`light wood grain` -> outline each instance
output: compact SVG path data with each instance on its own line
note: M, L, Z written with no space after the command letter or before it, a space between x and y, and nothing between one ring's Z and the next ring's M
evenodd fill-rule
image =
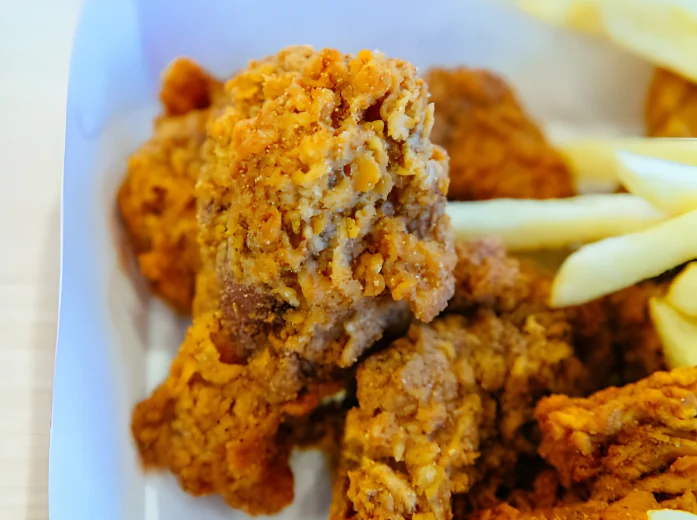
M81 2L77 0L36 0L25 2L0 2L3 10L0 20L0 197L0 236L2 240L2 254L0 258L0 454L0 520L44 520L48 518L47 478L52 378L58 296L60 217L60 188L62 169L66 92L71 41Z

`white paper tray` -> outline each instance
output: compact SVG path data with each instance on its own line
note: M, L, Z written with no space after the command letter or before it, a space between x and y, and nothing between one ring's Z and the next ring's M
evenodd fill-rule
M297 1L208 0L202 3L167 0L87 0L75 37L67 105L62 224L62 271L59 334L56 357L49 476L49 504L51 520L208 520L244 518L214 498L194 499L181 492L169 475L143 477L129 435L130 410L165 373L181 337L183 325L126 275L121 262L114 198L129 153L148 136L156 105L159 72L174 56L189 55L223 77L253 58L264 56L294 42L333 47L349 52L370 48L413 61L419 66L464 64L491 68L509 77L528 108L556 138L640 133L643 96L651 68L601 43L543 26L492 0ZM288 519L325 519L330 485L318 454L301 455L296 476L296 503L281 515Z

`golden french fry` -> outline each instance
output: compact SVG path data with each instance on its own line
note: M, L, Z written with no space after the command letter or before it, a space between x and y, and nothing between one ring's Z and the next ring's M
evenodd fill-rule
M697 520L697 515L688 512L668 509L662 510L652 510L647 512L648 520Z
M678 275L672 283L665 300L681 312L691 317L697 318L697 262L692 262Z
M497 199L486 201L462 202L448 202L447 212L451 218L456 237L462 239L471 239L489 236L499 236L510 251L527 251L543 249L554 249L580 243L585 243L644 229L666 218L666 214L639 198L629 194L595 194L563 199L535 200L511 199Z
M578 190L587 192L610 191L614 190L619 184L618 170L616 155L618 151L627 151L650 157L654 157L697 166L697 139L647 138L628 138L624 139L570 141L560 145L559 149L574 174Z
M550 301L553 306L558 307L581 304L624 288L646 279L654 277L670 269L697 257L697 240L693 239L697 225L697 211L693 211L657 224L645 230L604 240L583 247L569 256L560 269L553 283Z
M697 322L683 315L664 300L655 297L650 299L649 306L652 321L661 340L665 357L670 368L677 368L697 365Z
M524 11L546 22L586 32L606 38L629 51L653 63L675 71L697 83L697 38L694 33L697 22L697 2L689 0L515 0L516 5Z
M658 208L670 214L677 215L697 209L697 167L666 160L647 157L627 152L618 152L617 157L619 178L623 185L632 193L648 201Z

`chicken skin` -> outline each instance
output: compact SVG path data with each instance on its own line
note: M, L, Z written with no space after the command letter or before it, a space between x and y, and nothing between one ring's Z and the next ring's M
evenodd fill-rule
M573 179L562 158L548 142L539 128L524 111L510 87L500 78L488 71L461 67L454 69L433 69L427 72L426 78L436 110L436 118L432 138L433 142L446 148L450 157L450 186L448 197L453 200L482 200L496 198L532 198L539 199L567 197L575 194Z
M195 185L202 165L201 149L206 137L206 124L210 115L210 107L220 99L223 87L192 61L181 58L172 63L165 73L160 96L165 111L155 122L153 136L130 157L126 176L118 194L118 205L132 246L136 253L140 270L155 292L181 313L191 312L196 276L200 263L197 234Z
M445 209L448 182L446 153L429 140L434 115L426 85L411 64L362 50L356 57L329 50L316 51L309 47L291 47L266 60L254 61L226 85L229 107L209 125L206 160L198 187L203 264L214 266L220 289L222 311L242 358L270 344L280 350L294 352L316 364L346 367L353 365L364 350L380 338L385 328L404 322L409 308L419 320L428 322L444 309L453 291L452 269L455 263L452 230Z

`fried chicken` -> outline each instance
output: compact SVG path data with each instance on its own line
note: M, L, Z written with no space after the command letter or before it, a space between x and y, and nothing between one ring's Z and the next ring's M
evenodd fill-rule
M265 60L255 61L226 85L230 105L209 127L206 160L198 187L203 261L214 266L221 290L222 309L241 358L269 345L282 351L291 351L314 363L348 367L392 325L404 323L408 308L422 321L430 321L444 308L453 291L452 271L455 261L450 223L445 211L448 182L446 153L429 141L434 107L428 103L428 88L411 64L362 50L355 58L329 49L315 51L310 47L291 47Z
M206 135L205 130L211 107L222 94L222 86L191 60L180 58L172 63L165 73L160 97L166 112L155 121L153 136L130 157L126 176L118 194L118 205L141 270L155 292L181 313L189 313L191 309L195 276L200 264L197 236L195 185L202 164L201 151Z
M408 335L381 352L371 355L357 370L358 407L348 411L342 454L330 517L334 520L350 518L388 519L451 518L451 495L471 491L476 484L486 481L487 491L504 482L522 454L535 454L536 442L530 436L533 408L538 398L550 392L576 392L587 377L570 344L563 340L571 326L560 315L550 316L542 303L534 305L534 279L521 274L517 261L499 254L500 242L488 240L456 247L461 258L456 268L458 300L449 310L460 312L439 318L430 325L413 324ZM525 316L517 310L524 305L528 310Z
M487 71L461 67L454 69L433 69L427 72L426 78L436 110L436 119L432 136L433 142L446 148L450 157L450 189L447 197L454 200L480 200L496 198L530 198L541 199L573 196L575 192L572 176L562 158L548 142L539 128L524 111L511 88L500 78Z
M546 509L542 508L526 512L504 504L494 509L470 516L468 520L636 520L643 519L648 520L647 512L652 510L669 509L679 509L691 512L697 512L694 494L688 493L678 501L670 500L659 502L650 492L636 491L618 501L611 503L599 500L595 500L569 505L562 505Z
M425 85L410 64L362 51L356 58L329 51L294 46L260 62L253 62L227 84L227 108L210 122L198 190L201 260L194 304L194 322L172 366L170 377L134 411L132 428L144 465L172 470L185 490L195 495L219 493L229 505L257 515L274 513L292 501L292 475L287 462L291 447L303 437L297 426L327 396L342 388L349 368L366 348L408 323L410 312L427 321L444 308L453 291L454 253L449 219L444 212L447 187L447 156L428 139L433 116Z
M324 384L313 377L305 363L293 354L281 355L272 349L260 352L245 363L237 361L218 312L196 317L172 365L169 377L149 398L138 405L133 413L132 430L145 467L166 467L176 475L184 490L194 495L221 494L228 504L252 514L271 514L277 512L293 500L293 480L287 459L296 439L278 432L286 416L303 416L315 409L323 397L339 390L335 383Z
M460 514L459 518L471 520L557 519L578 518L615 520L645 517L647 511L657 509L678 509L697 513L697 368L687 368L666 372L658 372L640 382L620 388L613 387L602 390L587 398L574 398L564 395L556 395L540 400L535 413L543 433L539 452L554 468L541 471L532 491L512 493L506 503L470 515Z
M657 68L651 82L645 105L645 122L647 135L654 137L669 137L684 138L697 137L697 87L693 82L665 69Z
M567 488L581 490L591 500L613 501L629 495L634 490L647 491L665 497L676 497L688 492L697 491L697 368L687 368L664 372L658 372L636 383L620 388L613 387L600 391L588 398L572 398L561 394L544 399L538 404L535 414L543 434L539 453L557 469L561 483Z

